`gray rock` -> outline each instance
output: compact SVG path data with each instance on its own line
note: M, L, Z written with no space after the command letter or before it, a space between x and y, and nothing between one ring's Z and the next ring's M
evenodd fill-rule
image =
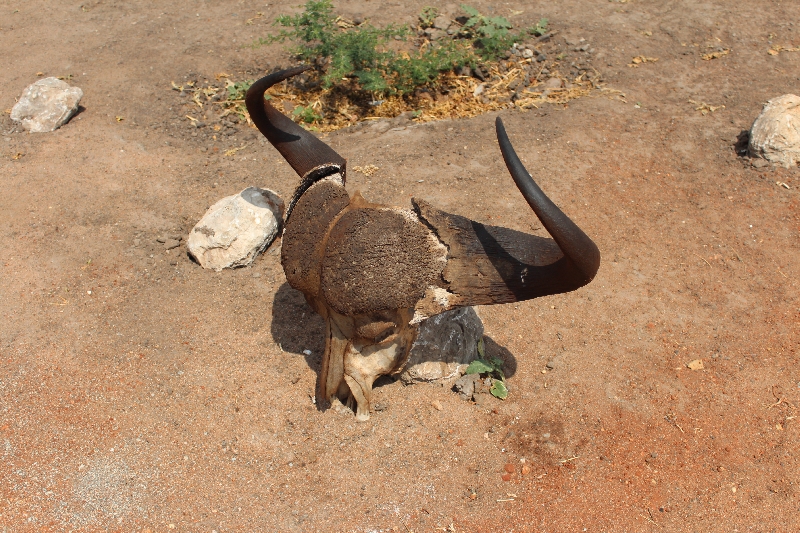
M522 54L523 58L531 58L535 55L534 54L533 50L527 48L523 50Z
M210 268L219 271L225 268L246 266L252 263L256 256L270 245L276 236L280 227L284 209L284 201L273 191L253 187L249 187L238 194L224 198L211 206L190 233L187 242L188 252L205 268Z
M448 311L432 317L421 323L416 341L412 347L407 364L400 377L405 383L434 381L459 376L470 362L478 357L477 349L478 341L482 338L484 330L482 322L473 308L467 307Z
M547 80L544 85L545 89L558 89L563 87L563 82L560 78L552 77Z
M468 401L472 399L476 389L479 388L481 379L479 374L465 374L453 384L461 399Z
M65 82L54 77L39 80L26 88L23 92L19 100L13 107L11 113L11 119L20 123L24 129L33 133L53 131L67 122L76 112L83 93L80 88L70 86Z
M749 137L748 152L751 157L763 158L772 163L788 168L800 163L800 97L792 94L788 94L772 99L767 102L751 128Z
M435 18L433 22L433 27L440 30L447 30L451 23L450 18L444 15L440 15Z

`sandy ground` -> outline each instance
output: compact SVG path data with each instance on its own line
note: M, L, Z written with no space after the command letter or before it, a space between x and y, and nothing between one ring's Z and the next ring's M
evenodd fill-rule
M559 39L590 42L593 53L568 51L577 61L592 64L626 98L595 97L530 111L502 110L509 136L540 185L599 245L604 259L595 282L577 292L511 305L479 308L489 338L510 352L511 396L484 408L463 401L446 387L385 381L375 394L386 408L361 425L348 415L318 411L311 401L323 343L323 324L284 280L276 244L248 268L214 274L188 260L184 247L167 252L157 237L186 234L213 201L256 184L289 196L297 179L275 150L242 124L217 141L185 120L186 104L170 86L188 79L209 79L222 72L249 79L291 60L280 47L248 47L287 6L250 1L0 2L0 109L10 109L22 89L42 75L68 77L85 92L82 113L50 135L15 132L7 112L0 121L0 397L0 531L307 531L788 532L800 530L798 438L800 397L798 276L800 272L800 172L754 167L735 147L767 99L800 90L800 51L768 55L771 45L800 46L800 4L793 1L515 1L493 8L520 26L548 18ZM452 213L545 235L504 169L494 137L493 115L387 129L369 125L324 136L353 165L375 164L381 170L369 178L353 171L347 185L373 201L406 206L412 194ZM342 15L362 14L376 24L411 21L426 3L361 1L336 3ZM720 48L731 52L708 62L700 56ZM659 61L627 67L639 55ZM701 358L705 369L689 370L686 363ZM492 4L481 0L469 3L488 13ZM726 106L703 116L700 105Z

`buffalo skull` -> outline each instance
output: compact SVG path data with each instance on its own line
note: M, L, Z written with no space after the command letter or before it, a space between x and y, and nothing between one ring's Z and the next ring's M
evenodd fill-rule
M326 345L316 391L317 400L338 408L344 404L354 410L359 421L370 418L372 386L378 376L402 371L422 320L455 307L509 303L575 290L591 281L599 268L600 255L595 243L541 191L516 155L499 117L496 121L497 136L505 164L520 191L553 240L497 226L486 225L442 211L421 200L412 199L412 210L370 203L357 192L351 197L345 189L346 161L331 148L271 106L263 97L268 88L309 68L302 66L270 74L254 83L247 92L246 105L253 122L302 179L287 208L280 259L289 285L303 293L307 301L326 322Z

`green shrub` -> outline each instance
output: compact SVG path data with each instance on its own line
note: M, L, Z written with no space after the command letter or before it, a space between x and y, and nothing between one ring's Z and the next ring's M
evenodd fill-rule
M495 60L515 43L522 39L522 34L510 33L511 25L504 17L486 17L468 6L461 6L469 16L457 39L445 38L421 50L405 53L398 53L389 49L387 44L390 39L407 40L411 32L407 26L390 25L383 28L363 24L344 31L338 27L331 0L309 0L301 14L279 16L274 24L282 28L275 36L259 40L259 44L290 41L296 44L289 49L298 59L326 67L322 80L323 87L328 88L339 84L343 78L355 78L362 90L378 94L407 94L419 87L434 83L442 73L468 65L473 67L479 62ZM425 7L420 15L421 27L430 27L438 14L435 8ZM539 25L530 31L542 31L546 21L541 21Z

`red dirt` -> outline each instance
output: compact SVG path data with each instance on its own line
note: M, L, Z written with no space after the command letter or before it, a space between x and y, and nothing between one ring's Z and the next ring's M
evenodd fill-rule
M512 141L541 186L598 244L604 259L595 282L578 291L519 304L479 308L488 336L514 356L510 398L481 409L442 387L385 381L375 400L387 407L362 425L345 415L318 411L311 401L322 345L322 323L285 283L275 245L249 268L218 273L203 270L178 250L167 253L156 238L172 232L185 235L213 201L252 185L270 187L287 199L297 179L286 164L245 126L218 142L190 128L170 82L227 73L247 78L291 61L279 47L246 48L285 7L257 2L217 3L162 0L144 3L97 1L83 3L6 2L0 8L1 109L7 109L37 74L67 76L85 92L83 113L52 134L13 133L7 113L0 119L1 233L0 272L0 523L5 531L688 531L799 531L800 523L798 444L800 396L798 283L800 272L800 175L797 170L756 169L734 149L767 99L799 90L800 52L767 53L771 45L799 46L800 4L784 1L511 2L495 9L521 27L547 17L558 38L591 43L591 63L626 100L596 97L530 111L500 111ZM371 178L352 171L347 186L375 202L406 206L412 193L445 210L486 222L544 234L504 169L494 137L494 113L467 120L438 122L380 133L372 126L342 130L324 138L353 165L380 167ZM360 12L377 25L414 18L426 3L337 2L344 16ZM658 57L658 62L627 67L634 56ZM720 47L731 53L706 62L701 56ZM702 116L699 103L726 107ZM705 369L689 370L685 364L701 358ZM231 157L222 154L243 142L248 145ZM488 14L490 2L469 2Z

